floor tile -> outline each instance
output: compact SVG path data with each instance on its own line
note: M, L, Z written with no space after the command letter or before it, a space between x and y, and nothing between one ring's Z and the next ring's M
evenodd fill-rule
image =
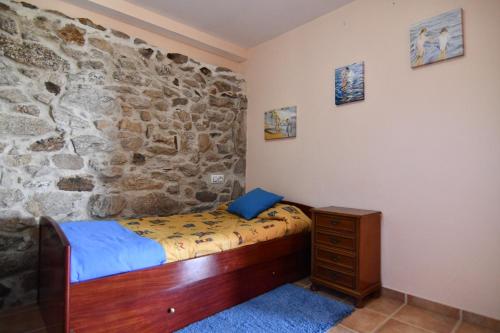
M495 333L495 331L489 329L484 327L475 325L468 323L462 322L464 323L461 323L457 330L456 329L455 333Z
M453 318L448 317L440 314L431 312L415 306L410 305L406 305L394 315L394 319L407 323L438 333L450 333L453 329L458 320Z
M377 312L372 311L368 309L363 308L357 310L352 314L341 322L342 326L352 329L361 333L368 333L372 331L380 324L387 319L387 316Z
M391 319L375 332L378 333L427 333L430 332L410 325L394 320Z
M334 327L333 327L325 333L357 333L356 331L352 330L342 326L343 325L338 325Z
M365 306L366 308L382 313L389 315L392 314L401 307L404 303L404 301L393 298L385 296L381 296L381 297L368 300Z

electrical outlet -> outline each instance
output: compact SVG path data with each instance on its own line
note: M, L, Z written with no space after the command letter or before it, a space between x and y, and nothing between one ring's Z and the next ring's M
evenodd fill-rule
M224 183L224 175L216 174L212 174L211 177L211 183L214 184L220 184Z

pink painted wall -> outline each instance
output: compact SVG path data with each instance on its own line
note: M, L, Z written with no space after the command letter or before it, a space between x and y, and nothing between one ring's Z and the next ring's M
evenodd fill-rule
M249 106L248 117L247 188L260 186L285 195L290 199L318 206L334 205L383 210L382 275L384 286L499 319L500 311L500 0L358 0L349 5L252 49L244 70L248 85ZM411 70L409 58L409 26L421 20L460 7L464 9L465 57ZM333 69L357 61L365 61L366 101L335 107L333 99ZM265 142L263 131L264 111L290 105L298 105L297 139Z

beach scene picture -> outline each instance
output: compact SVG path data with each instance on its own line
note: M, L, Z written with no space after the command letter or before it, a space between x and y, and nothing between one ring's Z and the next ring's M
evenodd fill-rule
M343 67L335 69L335 104L340 105L356 101L364 100L365 96L364 89L364 62L359 62Z
M412 67L418 67L424 65L464 55L462 16L462 9L457 9L442 14L413 25L410 29L410 50Z
M296 129L297 109L296 105L291 107L286 107L265 112L265 140L270 140L288 138L296 137Z

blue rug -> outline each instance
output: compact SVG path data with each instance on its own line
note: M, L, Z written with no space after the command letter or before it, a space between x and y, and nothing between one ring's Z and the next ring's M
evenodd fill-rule
M323 333L347 316L352 313L354 307L311 292L295 285L287 284L269 292L200 321L192 324L177 332L182 333L209 333L213 332L230 333L242 333L246 332L257 333L271 332L276 333L286 332Z

